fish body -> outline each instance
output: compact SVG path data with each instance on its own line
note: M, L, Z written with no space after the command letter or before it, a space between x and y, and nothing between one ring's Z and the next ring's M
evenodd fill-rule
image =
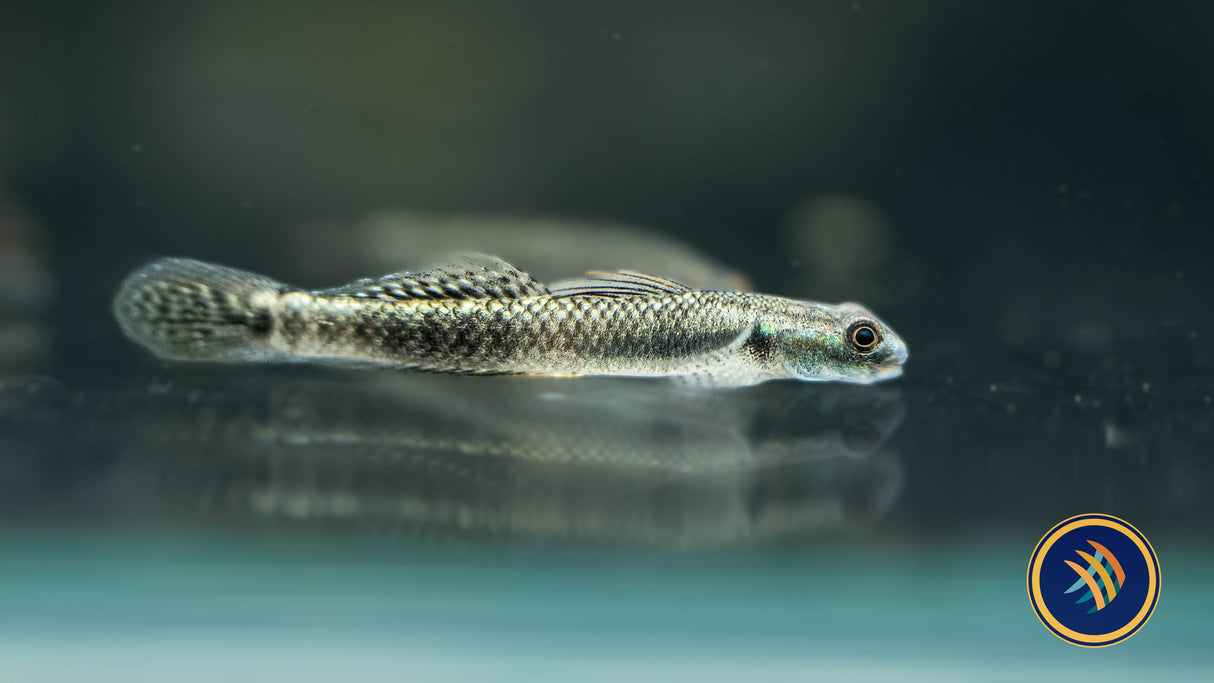
M304 291L253 273L186 259L162 259L129 275L115 298L114 313L126 334L161 357L180 360L249 361L313 360L341 364L367 364L419 371L463 374L610 375L678 377L698 384L737 386L782 378L867 383L899 375L907 354L902 339L857 304L827 305L747 292L695 290L673 281L633 272L593 273L586 278L545 285L500 259L476 255L426 271L401 273L325 290Z

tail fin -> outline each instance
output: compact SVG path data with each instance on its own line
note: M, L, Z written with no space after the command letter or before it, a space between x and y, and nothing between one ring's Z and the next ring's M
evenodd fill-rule
M272 327L271 307L278 295L291 290L283 284L256 274L188 259L166 258L149 264L135 271L124 281L114 299L113 310L120 327L132 339L162 358L196 361L242 361L265 360L281 355L261 344Z

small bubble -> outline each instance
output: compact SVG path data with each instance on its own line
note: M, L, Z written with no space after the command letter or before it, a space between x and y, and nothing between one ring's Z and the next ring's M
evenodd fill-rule
M1073 396L1073 401L1077 404L1081 404L1082 402L1082 396L1078 393Z
M1115 422L1110 418L1107 417L1103 425L1104 437L1104 441L1107 448L1114 449L1123 448L1131 444L1132 436L1129 431Z
M993 383L989 385L989 390L992 394L993 393L997 392L997 385Z
M1149 382L1143 382L1141 386L1143 393L1149 393L1151 386Z
M139 153L143 151L143 145L136 143L131 146L131 151L134 153Z
M853 3L851 7L853 11L859 11L861 7L860 3L856 2L857 3Z

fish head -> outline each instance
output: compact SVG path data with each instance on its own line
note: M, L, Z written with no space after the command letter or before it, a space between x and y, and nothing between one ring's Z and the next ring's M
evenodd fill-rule
M863 306L852 302L833 306L821 305L806 306L805 318L775 333L777 348L786 369L791 377L804 381L835 381L862 384L867 384L899 377L908 356L907 346L900 336Z

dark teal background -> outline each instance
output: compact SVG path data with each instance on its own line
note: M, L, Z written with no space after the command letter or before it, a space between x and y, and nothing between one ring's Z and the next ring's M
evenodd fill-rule
M1214 267L1214 3L861 1L603 2L464 0L223 0L195 3L0 0L0 681L170 681L719 680L1128 681L1209 679L1214 553ZM381 245L357 246L350 225L383 210L623 222L683 243L749 276L760 292L867 305L907 341L911 357L899 381L867 388L767 384L699 404L647 382L560 381L515 392L502 382L375 375L307 367L184 366L156 361L122 336L109 311L113 293L128 271L160 255L195 256L317 288L364 276ZM1086 511L1130 520L1153 541L1166 580L1152 621L1126 642L1092 651L1060 641L1038 623L1024 591L1027 559L1047 528ZM724 450L742 465L710 474L603 463L582 469L415 445L433 433L540 450L676 462ZM1070 586L1076 540L1056 547L1047 589Z

